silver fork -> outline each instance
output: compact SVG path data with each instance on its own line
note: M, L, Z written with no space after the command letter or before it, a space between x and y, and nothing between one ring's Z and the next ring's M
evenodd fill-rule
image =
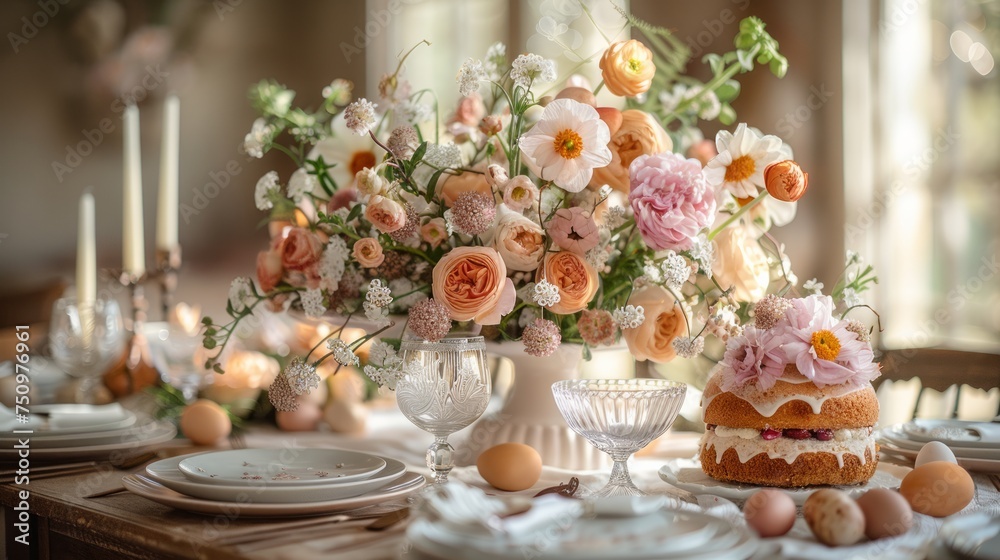
M230 434L229 441L232 449L241 449L246 448L246 444L244 435L242 431L235 431Z

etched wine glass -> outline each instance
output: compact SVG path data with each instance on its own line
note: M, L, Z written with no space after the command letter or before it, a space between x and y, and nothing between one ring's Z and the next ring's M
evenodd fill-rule
M491 379L487 363L484 338L477 336L465 338L446 338L439 341L407 340L401 343L400 356L403 362L402 374L396 385L396 395L399 408L409 421L421 429L432 434L435 439L427 450L426 461L434 476L434 484L446 483L454 464L454 448L446 441L451 434L468 426L482 415L488 404L491 392Z
M647 494L635 486L630 477L627 466L628 458L665 432L673 423L684 400L686 384L659 379L610 379L606 380L570 380L553 383L552 388L557 406L571 428L600 450L610 455L614 463L609 483L593 495L600 497L628 495L639 496Z
M93 403L96 397L95 390L99 384L100 377L125 351L125 330L119 305L112 299L100 299L80 304L73 298L58 299L53 308L49 339L53 361L70 376L80 378L76 401L83 403Z

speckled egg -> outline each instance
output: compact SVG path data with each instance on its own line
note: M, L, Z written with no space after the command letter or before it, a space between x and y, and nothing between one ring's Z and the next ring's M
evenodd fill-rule
M901 482L899 492L909 503L914 511L935 517L945 517L961 511L973 500L975 489L974 482L966 470L957 464L944 461L928 462L915 468L906 475Z
M780 490L772 489L763 489L753 494L745 503L743 512L748 526L754 530L762 537L776 537L786 534L793 526L796 516L796 507L794 502L788 494Z
M957 464L957 460L954 454L948 446L938 441L932 441L925 444L919 451L915 460L915 467L919 467L930 462L943 461Z
M865 535L870 539L876 539L900 535L906 533L913 526L913 514L909 503L896 491L885 488L875 488L867 492L856 500L865 517Z
M180 428L183 434L196 445L213 445L229 435L232 429L232 424L228 415L222 407L213 401L205 399L200 399L185 407L180 416Z
M541 477L542 461L538 452L530 446L518 443L503 443L490 448L482 452L477 459L477 467L480 474L486 482L498 489L506 491L519 491L527 489L534 485Z
M803 507L803 515L808 525L817 539L824 544L831 546L851 545L861 540L865 532L865 517L859 505L846 494L838 490L830 489L822 489L815 492L808 497Z

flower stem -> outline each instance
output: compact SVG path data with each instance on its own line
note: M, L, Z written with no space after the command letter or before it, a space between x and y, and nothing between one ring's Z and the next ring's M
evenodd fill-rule
M759 194L756 198L749 203L743 206L721 225L717 228L710 232L707 238L711 242L718 234L767 197L770 194L765 190Z

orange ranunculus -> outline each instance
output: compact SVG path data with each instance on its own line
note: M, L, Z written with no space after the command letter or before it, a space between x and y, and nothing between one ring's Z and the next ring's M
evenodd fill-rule
M672 294L660 285L648 284L635 290L627 301L629 305L643 306L645 319L639 327L621 330L631 354L639 361L649 360L659 363L669 362L677 355L672 343L675 338L685 334L687 329L682 309L676 304Z
M778 200L785 202L795 202L803 196L808 186L808 174L803 172L799 165L791 159L768 165L764 172L765 185L769 194Z
M581 255L568 251L562 251L554 253L547 253L542 266L536 271L536 282L544 279L557 287L560 295L560 301L548 309L558 314L571 314L585 309L593 298L598 288L599 282L598 274L594 269Z
M733 288L732 296L739 302L756 302L765 295L770 279L770 268L767 261L767 257L749 226L735 225L726 228L715 237L714 261L712 270L718 284L724 288Z
M516 295L512 281L508 278L506 266L496 250L486 247L458 247L445 254L433 269L432 290L434 299L445 306L454 320L463 321L473 320L477 323L485 325L499 324L501 317L513 309Z
M359 240L354 244L352 255L357 262L364 268L376 268L384 262L385 258L382 247L376 238L367 237Z
M439 180L437 184L438 191L437 194L442 199L447 207L451 207L460 195L469 192L475 192L487 195L492 197L492 190L485 175L481 173L464 172L457 175L443 175Z
M610 45L603 55L599 64L605 84L610 92L618 96L635 96L649 90L656 70L652 53L647 47L637 40L628 40L614 43Z
M594 169L591 184L598 187L607 184L621 192L628 193L630 188L629 166L639 155L651 155L671 151L672 141L660 124L650 115L644 111L632 109L622 112L622 123L619 129L612 135L609 147L612 153L612 160L606 167Z

